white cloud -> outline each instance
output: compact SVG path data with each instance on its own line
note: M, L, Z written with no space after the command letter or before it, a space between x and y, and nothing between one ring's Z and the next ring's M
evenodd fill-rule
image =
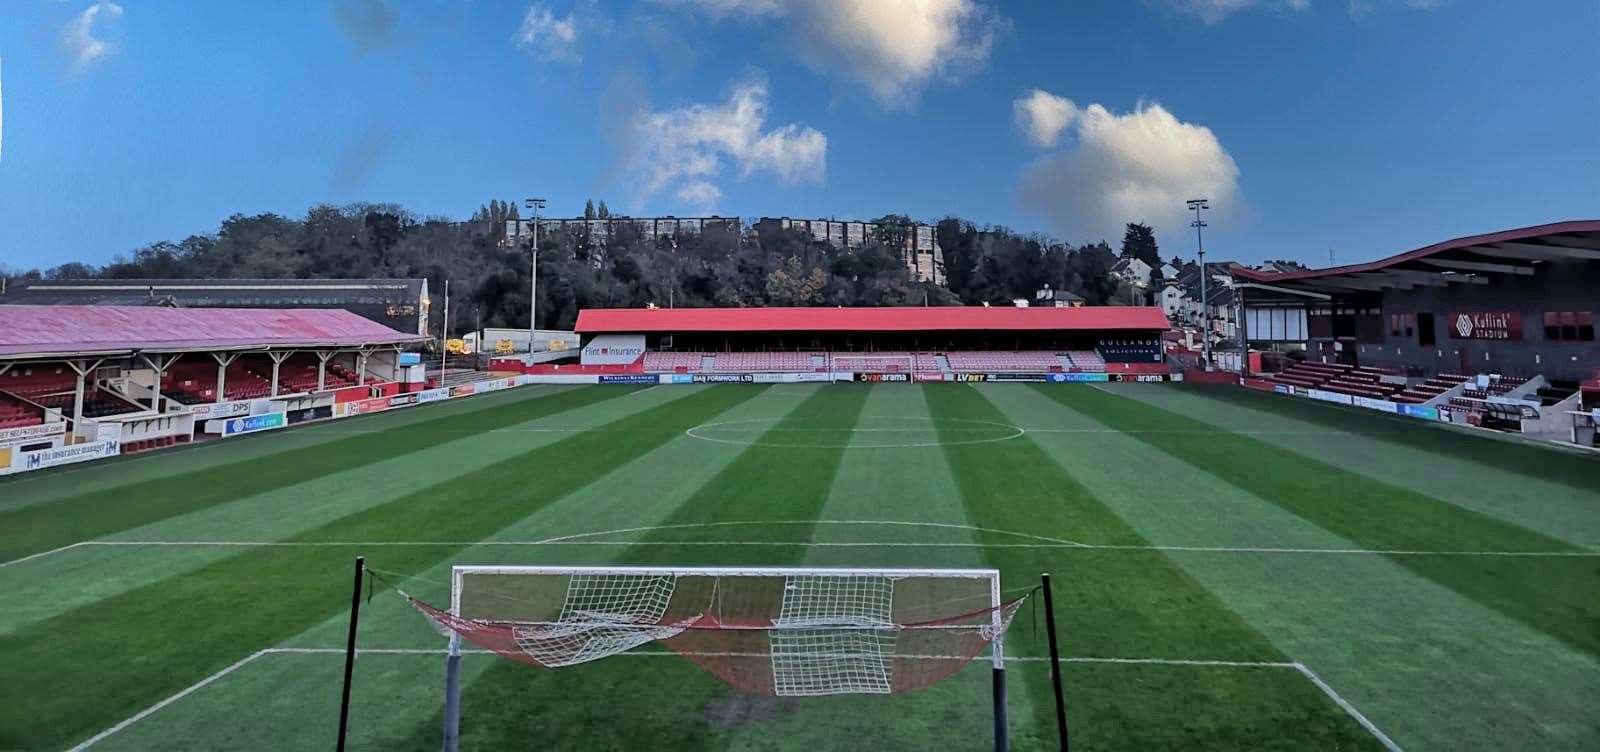
M558 18L544 5L535 5L529 7L514 38L517 46L543 60L577 63L581 61L581 54L578 49L579 27L576 10L570 12L563 18Z
M1011 25L993 9L974 0L658 0L667 4L696 6L715 18L737 14L760 18L780 18L783 34L791 39L802 57L812 68L844 76L865 86L874 99L888 109L909 107L932 78L956 80L986 64L997 38Z
M1014 116L1018 126L1035 146L1045 148L1054 147L1060 134L1078 114L1077 106L1070 100L1040 89L1032 89L1028 96L1014 100Z
M1141 221L1169 231L1183 226L1186 199L1207 198L1224 214L1237 204L1239 168L1211 130L1203 126L1180 121L1159 104L1141 103L1134 111L1118 115L1095 103L1078 111L1069 128L1075 142L1039 159L1024 171L1018 197L1024 209L1044 218L1058 235L1083 238L1119 237L1123 223Z
M625 136L631 143L622 145L626 171L637 182L636 205L664 191L670 191L677 199L704 211L710 211L722 195L714 182L722 177L726 165L733 165L742 179L758 172L769 173L785 183L821 182L825 174L826 137L815 129L795 123L767 128L768 90L764 80L748 80L735 86L724 103L690 105L670 110L637 112L633 126Z
M1196 15L1207 23L1216 23L1237 12L1255 7L1262 7L1303 11L1309 8L1311 0L1163 0L1163 4L1175 10Z
M76 16L68 23L63 32L62 45L71 59L74 71L82 71L112 52L113 48L110 44L94 36L96 22L102 14L108 17L121 16L123 7L110 0L99 0Z

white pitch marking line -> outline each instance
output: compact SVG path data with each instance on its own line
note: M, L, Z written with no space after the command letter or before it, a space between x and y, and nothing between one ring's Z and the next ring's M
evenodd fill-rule
M1401 748L1388 736L1308 667L1303 664L1297 663L1293 666L1330 699L1354 719L1383 745L1389 752L1401 752Z
M220 679L259 657L268 654L271 650L260 650L213 674L105 730L72 748L69 752L80 752L172 704L192 693Z
M665 541L597 540L463 541L255 541L233 540L102 540L81 542L73 546L137 547L141 546L202 547L312 548L321 547L460 547L483 546L518 547L595 545L602 546L763 547L883 548L902 547L949 548L1006 548L1084 550L1166 551L1225 553L1427 556L1565 558L1600 558L1600 552L1436 551L1351 549L1104 545L1075 543L1009 543L989 544L969 542L828 542L808 541Z
M1272 662L1202 659L1181 659L1074 656L1060 659L1061 663L1181 666L1200 667L1293 669L1304 676L1391 752L1401 752L1401 748L1314 672L1303 664L1296 662ZM345 648L283 647L259 650L167 698L126 719L72 748L69 752L80 752L123 730L265 655L343 655ZM364 654L379 655L435 656L449 654L447 649L403 648L359 648L357 658ZM617 654L626 657L664 657L685 655L671 650L635 650ZM1050 658L1039 656L1007 656L1004 660L1009 663L1049 662ZM494 655L493 651L469 648L461 653L476 655ZM746 654L732 653L695 653L700 656L738 656ZM952 656L909 656L907 657L947 658Z
M0 568L59 553L81 546L88 545L93 542L85 541L75 543L49 550L33 554L16 559L0 562Z

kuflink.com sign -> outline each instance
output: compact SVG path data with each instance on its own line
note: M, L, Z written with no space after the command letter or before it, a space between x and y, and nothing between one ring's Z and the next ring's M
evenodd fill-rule
M226 420L223 424L221 434L225 436L235 435L282 428L287 425L287 418L286 413L279 412Z

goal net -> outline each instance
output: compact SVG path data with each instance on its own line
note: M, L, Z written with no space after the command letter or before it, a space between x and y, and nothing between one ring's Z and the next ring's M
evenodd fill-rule
M924 688L955 674L989 648L996 669L1003 668L1002 634L1026 596L1003 600L996 569L760 569L611 567L462 566L454 568L451 606L447 611L407 596L452 642L452 654L459 654L460 640L534 667L561 668L600 659L653 643L677 653L741 691L778 696L809 696L864 693L889 694Z

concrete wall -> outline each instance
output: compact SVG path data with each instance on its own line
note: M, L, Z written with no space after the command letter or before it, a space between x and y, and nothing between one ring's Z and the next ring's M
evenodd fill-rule
M1590 311L1600 318L1600 263L1572 261L1537 263L1535 276L1493 275L1491 285L1456 285L1387 291L1383 294L1384 344L1357 344L1356 348L1361 364L1395 367L1411 365L1430 373L1473 373L1496 372L1525 378L1540 374L1557 379L1586 379L1600 369L1600 342L1546 341L1542 315L1548 311ZM1520 312L1523 328L1520 341L1494 341L1450 338L1451 312ZM1420 346L1417 333L1408 338L1390 336L1387 320L1388 315L1434 313L1434 346Z

